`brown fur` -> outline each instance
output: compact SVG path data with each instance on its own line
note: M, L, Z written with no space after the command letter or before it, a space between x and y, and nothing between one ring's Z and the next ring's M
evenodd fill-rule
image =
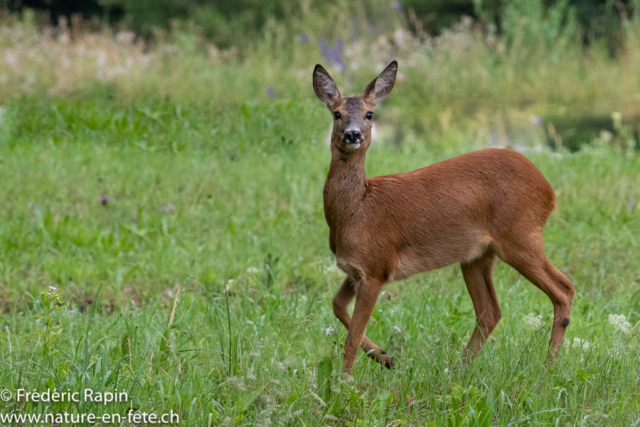
M363 335L383 284L459 262L476 314L476 327L468 344L465 358L475 355L500 320L501 314L491 277L492 267L496 256L513 267L548 295L554 305L554 319L550 344L550 357L558 353L568 324L574 289L572 283L550 263L543 251L542 229L555 206L555 195L549 183L529 160L514 151L499 149L487 149L453 158L412 172L371 178L365 177L365 155L371 141L370 120L360 119L388 94L390 87L376 88L375 79L361 96L345 99L339 94L323 94L331 111L340 111L341 119L335 120L331 146L332 159L324 190L324 210L329 229L330 248L335 253L338 266L348 275L333 302L334 312L349 331L345 345L344 372L351 372L358 346L362 346L369 356L389 367L392 363L391 357ZM363 139L359 149L349 149L343 141L345 128L354 126L359 123ZM388 86L390 71L394 80L397 66L394 61L382 74ZM327 72L317 66L314 75L314 89L327 87L327 80L316 86L317 74ZM353 318L347 313L347 306L355 295L356 300Z

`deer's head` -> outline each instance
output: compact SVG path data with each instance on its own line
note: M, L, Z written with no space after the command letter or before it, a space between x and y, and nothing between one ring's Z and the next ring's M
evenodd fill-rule
M342 97L335 82L324 68L320 64L316 65L313 75L313 87L318 98L326 104L331 112L334 120L331 142L332 146L347 154L367 150L371 141L371 132L374 108L391 92L394 85L398 66L396 61L392 61L379 76L370 83L362 94L354 97Z

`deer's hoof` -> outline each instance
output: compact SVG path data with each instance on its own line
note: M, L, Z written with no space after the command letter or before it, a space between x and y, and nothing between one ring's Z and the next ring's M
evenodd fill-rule
M392 357L388 357L386 358L385 359L384 365L387 369L391 369L393 368L395 363L393 358Z

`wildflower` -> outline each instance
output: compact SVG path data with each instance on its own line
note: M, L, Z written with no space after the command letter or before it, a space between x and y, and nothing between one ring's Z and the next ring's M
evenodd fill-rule
M131 31L119 31L116 35L116 40L121 43L132 43L135 39L135 33Z
M394 326L394 328L397 332L401 333L402 331L398 326Z
M107 198L109 197L104 196L100 196L99 199L100 203L104 206L107 205L109 199Z
M259 272L258 268L254 267L251 267L247 268L246 272L252 274L257 274Z
M270 99L277 99L278 97L276 93L274 88L271 86L267 86L266 88L266 92Z
M309 38L308 35L304 34L301 34L299 37L300 42L303 43L307 43L309 42Z
M543 327L544 325L541 314L536 316L534 313L529 313L529 314L522 318L525 325L530 326L535 329L539 329Z
M303 410L297 410L299 411L290 412L286 415L285 420L286 421L291 421L296 418L302 415L303 414Z
M612 120L614 124L614 128L619 128L622 121L622 115L621 113L616 111L611 114Z
M627 320L625 315L610 314L608 319L609 323L621 332L625 334L630 333L631 325Z
M307 386L309 389L316 390L318 387L316 378L312 375L311 374L308 378L307 382Z
M597 413L592 413L584 417L581 425L587 427L593 427L597 426L610 425L610 421L609 416L603 413L599 413L595 412Z
M409 42L407 33L401 29L398 29L394 32L392 37L395 44L398 48L402 49L407 47L407 43Z
M330 326L325 329L325 334L328 336L332 334L334 330L333 326Z
M234 377L231 377L227 378L227 384L233 389L237 391L245 391L248 389L247 387L241 379Z
M10 66L14 72L18 72L19 71L18 62L18 57L13 51L9 50L5 52L5 60Z
M349 374L343 374L341 380L341 382L349 384L353 384L354 382L354 377Z
M57 288L53 286L49 286L48 288L52 291L58 290L57 289Z
M393 1L392 4L392 8L396 10L397 11L402 11L403 9L403 3L400 1Z
M581 339L576 337L577 338L574 338L571 346L572 348L576 348L584 350L589 350L592 346L592 344L586 340Z
M261 393L256 400L256 403L261 406L268 407L273 406L273 399L268 395L264 393Z
M530 120L531 124L536 125L534 126L538 127L542 126L542 118L539 116L531 116Z
M321 37L318 41L319 48L323 57L327 62L335 64L340 70L344 70L345 66L342 57L344 46L344 42L341 38L337 40L334 46L327 45L325 37Z
M331 393L336 394L336 395L341 393L341 387L339 383L333 383L332 385L331 383L330 389Z

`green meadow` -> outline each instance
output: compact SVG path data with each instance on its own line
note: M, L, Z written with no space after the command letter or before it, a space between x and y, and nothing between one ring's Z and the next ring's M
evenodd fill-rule
M110 32L46 35L24 22L16 22L0 35L4 59L0 71L3 104L0 125L0 390L46 392L127 391L124 403L0 401L1 415L61 413L78 414L176 413L186 426L640 426L640 142L637 124L640 98L638 22L627 21L623 53L612 59L604 46L584 47L569 34L555 34L554 43L524 36L543 33L553 16L510 27L506 36L487 42L487 35L462 24L447 34L428 40L413 36L401 25L386 35L347 41L342 57L347 68L326 65L345 93L358 93L395 56L402 72L391 95L376 112L377 136L366 158L368 176L408 171L478 149L496 147L519 150L539 168L556 191L558 207L545 227L545 249L551 261L575 283L576 295L563 349L552 370L547 368L546 355L553 310L549 298L510 267L498 261L493 278L504 317L479 355L468 367L457 366L476 319L458 265L385 286L366 334L395 357L396 367L386 371L360 352L351 376L342 376L342 354L346 331L332 313L331 300L344 277L330 251L321 194L331 158L327 141L332 118L313 93L310 76L316 62L328 63L316 45L322 26L317 22L303 42L294 29L275 26L249 46L218 52L196 33L176 29L155 42L131 41Z

